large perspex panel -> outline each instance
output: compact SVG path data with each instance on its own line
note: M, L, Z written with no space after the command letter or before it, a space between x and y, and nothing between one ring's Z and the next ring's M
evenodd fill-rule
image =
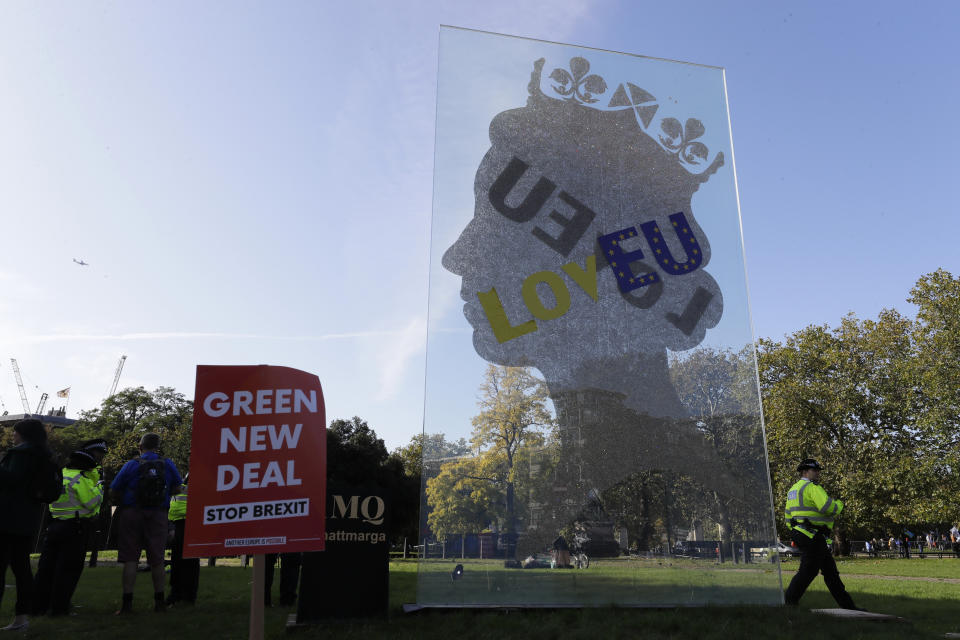
M418 604L428 606L684 605L714 603L781 603L782 595L749 309L723 69L450 28L441 29L432 239ZM591 561L588 568L550 568L551 562L566 563L565 544L575 565L582 551Z

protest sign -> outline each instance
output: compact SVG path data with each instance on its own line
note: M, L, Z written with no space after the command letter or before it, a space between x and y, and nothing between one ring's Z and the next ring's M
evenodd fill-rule
M324 400L318 376L291 368L271 366L201 366L197 368L184 557L191 557L324 550L326 474L326 436Z

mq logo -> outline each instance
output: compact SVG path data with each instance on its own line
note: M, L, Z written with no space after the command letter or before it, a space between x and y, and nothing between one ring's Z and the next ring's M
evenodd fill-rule
M385 509L385 501L380 497L375 495L367 496L362 499L358 495L350 496L347 502L342 495L332 495L332 509L329 519L344 518L355 520L359 519L368 524L375 525L383 525ZM372 512L371 506L376 507Z

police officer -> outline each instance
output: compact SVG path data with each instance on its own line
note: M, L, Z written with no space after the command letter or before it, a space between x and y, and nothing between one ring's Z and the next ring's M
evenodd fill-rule
M50 521L47 527L36 576L33 603L34 615L43 615L49 611L53 615L68 615L70 607L70 601L83 570L88 541L94 519L99 513L103 497L103 490L99 466L106 450L106 442L100 438L86 442L77 450L71 453L67 463L62 471L64 491L58 499L49 505Z
M168 514L168 520L174 524L175 532L171 552L170 579L171 591L165 603L169 606L179 602L191 605L195 604L197 594L199 577L199 558L183 558L183 551L186 513L187 509L187 482L189 477L189 473L185 476L179 492L171 496Z
M797 605L808 586L821 571L831 594L841 608L858 610L843 584L828 545L832 543L831 537L835 519L843 509L843 501L831 499L818 483L822 467L815 459L804 459L796 469L802 477L790 488L787 497L785 511L786 520L791 529L792 539L801 552L799 569L791 581L785 593L786 605Z

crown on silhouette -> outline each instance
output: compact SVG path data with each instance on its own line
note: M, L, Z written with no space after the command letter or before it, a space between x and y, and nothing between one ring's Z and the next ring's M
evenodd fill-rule
M590 62L580 56L569 59L569 68L554 68L546 78L543 74L545 58L535 61L530 87L531 94L535 91L545 98L563 101L602 111L633 110L639 128L663 149L674 156L679 164L688 172L700 176L704 181L724 163L723 153L719 151L709 165L710 150L700 139L706 131L702 122L695 118L688 118L684 124L674 117L655 118L661 104L651 93L630 82L622 82L610 93L607 81L599 75L590 73Z

